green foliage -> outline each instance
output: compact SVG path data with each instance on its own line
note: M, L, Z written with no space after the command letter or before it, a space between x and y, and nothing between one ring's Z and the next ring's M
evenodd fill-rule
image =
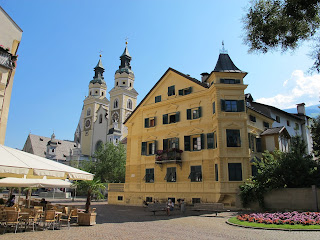
M86 166L89 171L95 174L95 179L99 179L101 182L116 183L125 182L125 174L126 152L124 146L121 144L115 145L112 143L107 143L101 146L98 151L95 152L94 156L97 160Z
M311 131L313 142L313 151L316 157L319 157L320 155L320 114L318 117L313 120L313 123L311 127Z
M257 200L261 208L264 208L264 201L263 197L265 193L273 189L282 188L296 188L309 187L312 185L320 185L320 164L313 160L311 156L305 153L306 146L300 136L296 136L291 138L290 148L289 152L283 152L276 150L272 153L266 151L263 155L262 161L257 161L254 163L257 168L257 175L250 178L249 181L240 186L240 195L242 202L245 207L250 203Z
M290 49L294 50L298 47L300 42L311 39L316 33L320 26L319 9L319 0L254 0L243 19L244 25L244 29L246 32L245 43L250 47L250 51L255 51L265 53L280 47L284 51ZM320 70L320 45L318 44L313 50L313 56L315 60L313 68L319 72Z

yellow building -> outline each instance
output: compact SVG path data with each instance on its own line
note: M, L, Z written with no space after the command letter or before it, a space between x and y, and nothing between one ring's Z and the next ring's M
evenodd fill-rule
M0 6L0 144L4 144L8 117L9 110L10 104L13 81L16 69L15 67L16 55L21 38L22 34L22 30Z
M220 54L215 69L209 74L203 72L201 82L171 68L169 68L124 123L128 127L127 146L126 179L125 184L109 184L109 204L120 204L141 205L143 201L150 201L157 200L165 202L169 198L176 200L183 197L187 203L206 202L220 202L228 206L235 206L236 193L239 185L247 179L254 171L252 164L254 157L261 158L262 146L261 133L273 123L273 119L251 108L246 106L244 91L247 87L243 80L247 73L240 70L235 66L226 52Z

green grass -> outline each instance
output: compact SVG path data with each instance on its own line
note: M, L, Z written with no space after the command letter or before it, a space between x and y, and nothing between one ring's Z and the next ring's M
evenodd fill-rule
M300 225L297 224L295 225L283 224L285 225L269 224L257 223L253 222L243 221L238 220L236 217L233 217L228 220L231 223L243 226L253 227L264 228L269 228L288 229L298 229L302 230L315 229L319 229L320 231L320 225L306 225L308 226Z

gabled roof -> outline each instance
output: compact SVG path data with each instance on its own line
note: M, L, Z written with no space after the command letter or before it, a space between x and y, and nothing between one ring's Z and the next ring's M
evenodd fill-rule
M170 71L174 72L179 75L201 86L205 88L209 88L207 84L200 81L196 79L182 73L174 69L169 67L167 70L158 81L147 94L142 100L139 104L134 110L128 117L125 121L124 124L128 121L135 112L149 95L167 74Z
M285 134L290 137L290 136L288 132L284 126L280 126L280 127L271 128L267 129L262 133L261 132L261 136L270 135L281 134L281 133Z
M228 54L224 53L220 53L219 57L214 70L212 71L215 72L226 72L243 73L247 73L242 71L238 68L237 68L233 62Z
M43 157L46 157L47 145L50 140L51 142L51 138L30 134L29 135L27 140L27 142L29 138L32 148L34 156L35 155ZM56 154L57 159L60 160L66 160L66 156L69 156L70 152L70 148L71 150L77 146L75 142L70 141L66 140L61 140L55 139L57 143ZM23 151L27 150L29 149L23 149Z
M268 118L273 120L274 121L276 120L274 119L270 116L269 116L262 112L256 109L251 106L249 106L247 105L246 107L251 110L256 112Z

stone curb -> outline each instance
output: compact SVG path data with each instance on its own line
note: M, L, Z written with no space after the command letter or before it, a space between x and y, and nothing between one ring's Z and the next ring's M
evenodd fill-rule
M270 228L254 227L246 226L232 223L228 221L227 219L226 224L237 227L247 228L251 229L266 230L270 230L287 231L320 231L320 229L290 229L274 228Z

